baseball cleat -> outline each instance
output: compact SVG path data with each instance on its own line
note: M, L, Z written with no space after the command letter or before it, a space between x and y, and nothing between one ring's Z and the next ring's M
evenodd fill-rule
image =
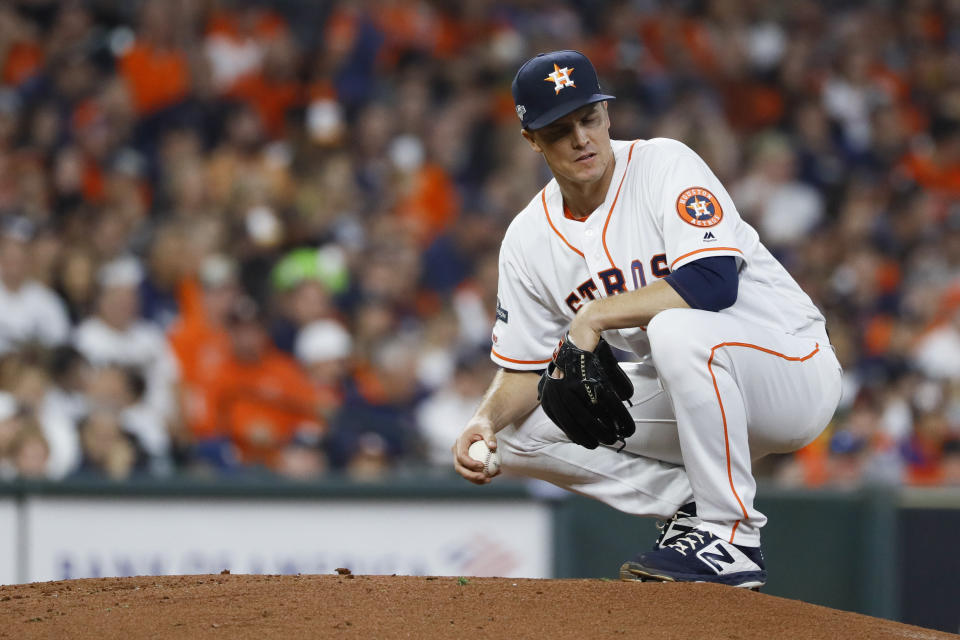
M702 522L697 516L696 507L695 502L690 502L680 507L673 517L668 521L657 521L656 525L660 532L659 536L656 541L653 548L655 550L663 548L671 543L681 536L693 529Z
M626 581L695 582L709 582L757 590L766 583L766 573L761 548L736 545L722 539L705 530L695 527L659 549L642 553L622 565L620 569L620 579Z

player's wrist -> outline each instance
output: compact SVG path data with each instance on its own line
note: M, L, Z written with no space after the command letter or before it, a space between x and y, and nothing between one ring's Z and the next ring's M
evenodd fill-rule
M591 301L580 309L571 324L568 333L569 338L578 348L592 351L599 341L600 335L603 328L597 312L598 307L595 301Z

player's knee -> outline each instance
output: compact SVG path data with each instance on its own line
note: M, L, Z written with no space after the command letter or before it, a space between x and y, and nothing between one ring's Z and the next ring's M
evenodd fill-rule
M689 309L667 309L657 314L650 322L647 327L647 336L653 348L682 348L702 333L703 321L699 316L700 312Z
M651 353L658 370L661 374L668 374L671 369L676 369L681 373L687 366L689 356L698 356L710 349L706 344L709 340L709 317L703 317L707 312L690 309L668 309L657 314L647 326L647 334L651 347Z

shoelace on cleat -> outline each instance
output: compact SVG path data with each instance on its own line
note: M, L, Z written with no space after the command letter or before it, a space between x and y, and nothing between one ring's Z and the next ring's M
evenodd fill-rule
M704 535L696 531L691 531L680 537L674 542L666 546L675 550L682 555L685 556L687 551L693 551L696 547L696 545L686 539L697 537L697 544L703 544L705 540ZM689 550L684 546L689 544Z
M660 548L660 546L663 542L672 525L681 518L688 518L694 515L684 511L678 510L672 517L667 520L656 520L655 525L659 533L659 534L655 543L655 548Z

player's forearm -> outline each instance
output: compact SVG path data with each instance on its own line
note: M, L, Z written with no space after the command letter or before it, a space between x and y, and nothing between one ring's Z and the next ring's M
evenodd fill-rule
M579 348L592 349L596 346L596 339L601 331L646 326L657 313L672 308L690 308L683 298L666 281L658 280L643 288L617 295L595 300L583 306L571 325L570 337Z
M525 417L537 406L538 401L537 386L540 376L535 372L510 371L501 369L495 376L475 413L474 418L489 421L495 433Z

